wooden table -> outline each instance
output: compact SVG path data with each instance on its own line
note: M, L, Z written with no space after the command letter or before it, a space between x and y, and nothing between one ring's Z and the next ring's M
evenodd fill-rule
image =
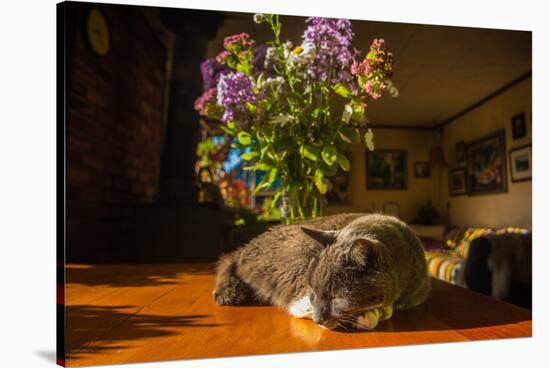
M520 337L530 337L532 333L531 313L526 310L444 282L433 280L433 291L428 301L415 309L396 312L391 320L381 323L374 332L342 332L322 329L309 320L296 319L273 307L221 307L214 304L212 294L214 279L211 265L197 264L177 264L173 265L67 265L67 282L65 292L66 316L66 365L71 366L95 365L260 354L357 348Z

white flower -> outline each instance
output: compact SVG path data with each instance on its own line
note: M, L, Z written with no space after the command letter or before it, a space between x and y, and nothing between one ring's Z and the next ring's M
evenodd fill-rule
M260 13L256 13L255 15L254 13L253 19L256 24L260 24L266 21L267 21L267 15L265 14Z
M291 115L287 114L282 114L281 112L281 114L274 116L269 120L269 123L272 124L281 125L279 126L283 127L289 122L293 120L293 118Z
M278 92L280 89L285 83L285 79L281 76L278 76L274 77L270 77L265 79L259 80L258 81L258 88L264 90L268 89L272 89Z
M266 55L264 63L265 70L271 68L272 65L275 64L276 59L277 59L275 50L273 47L269 47L266 51Z
M353 113L353 111L352 107L348 104L346 104L342 115L342 121L347 124L348 124L350 120Z
M316 53L316 49L313 43L309 42L304 42L303 44L291 50L285 48L285 57L288 61L290 66L295 68L299 66L303 66L311 63L314 61Z

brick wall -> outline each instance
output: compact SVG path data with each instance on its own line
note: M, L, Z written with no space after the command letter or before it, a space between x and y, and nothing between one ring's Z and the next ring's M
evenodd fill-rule
M167 40L171 33L154 28L143 8L113 5L95 5L102 11L108 22L111 36L111 50L106 56L98 56L90 48L84 33L86 16L91 5L83 3L65 3L68 7L67 18L67 77L66 144L67 259L72 262L82 260L115 261L123 259L135 242L136 224L136 207L140 203L154 202L159 196L160 169L163 131L167 58Z
M83 29L87 11L80 9L77 16L79 20L73 40L68 99L67 130L67 199L107 203L152 202L159 194L160 161L164 98L166 51L142 13L137 8L108 6L102 9L110 27L111 49L106 56L97 56L89 47Z

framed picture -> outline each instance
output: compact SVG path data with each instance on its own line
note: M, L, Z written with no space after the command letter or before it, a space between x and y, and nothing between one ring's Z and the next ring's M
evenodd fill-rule
M417 178L430 178L431 176L431 171L430 167L429 162L415 162L414 165L414 176Z
M457 164L464 164L466 160L466 146L464 142L462 141L461 141L456 144L456 160Z
M527 134L526 124L525 117L525 113L521 113L512 117L512 126L513 138L516 139L522 138L526 136Z
M466 168L457 168L455 169L449 170L449 195L454 196L463 195L467 193Z
M506 192L507 190L507 183L505 137L504 130L500 130L496 132L481 138L468 144L467 149L467 186L469 195L477 195Z
M532 176L532 149L531 145L527 145L521 147L510 150L509 154L510 160L510 166L511 176L512 182L518 182L522 181L531 180Z
M372 152L367 150L366 157L366 165L367 189L384 190L407 190L407 152L404 150L377 150Z
M338 167L338 171L334 177L330 178L332 184L332 188L327 191L326 198L329 205L351 205L351 171L345 171ZM345 155L351 163L351 152L346 152Z

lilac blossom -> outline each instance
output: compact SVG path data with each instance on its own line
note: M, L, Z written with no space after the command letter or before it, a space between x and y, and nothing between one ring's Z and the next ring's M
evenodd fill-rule
M253 84L250 78L239 72L229 72L231 73L221 75L218 81L217 88L217 104L224 107L224 113L221 120L225 122L232 120L237 120L239 116L246 112L246 103L249 102L254 103L257 97L253 94Z
M348 71L350 63L353 61L353 54L350 48L353 35L350 21L346 19L334 19L313 17L306 20L307 27L302 36L303 43L310 43L315 47L316 51L314 63L308 69L308 73L311 78L324 81L332 77L330 82L334 83L343 82L348 82L352 79ZM331 69L334 69L335 75L329 75Z
M266 45L260 45L255 48L255 51L254 56L251 61L254 68L254 75L256 76L263 72L265 73L267 71L265 65L267 51L269 47Z
M206 60L200 64L200 68L203 80L203 90L209 90L216 87L218 80L221 75L229 72L229 69L224 65L219 62L214 58L211 58Z

